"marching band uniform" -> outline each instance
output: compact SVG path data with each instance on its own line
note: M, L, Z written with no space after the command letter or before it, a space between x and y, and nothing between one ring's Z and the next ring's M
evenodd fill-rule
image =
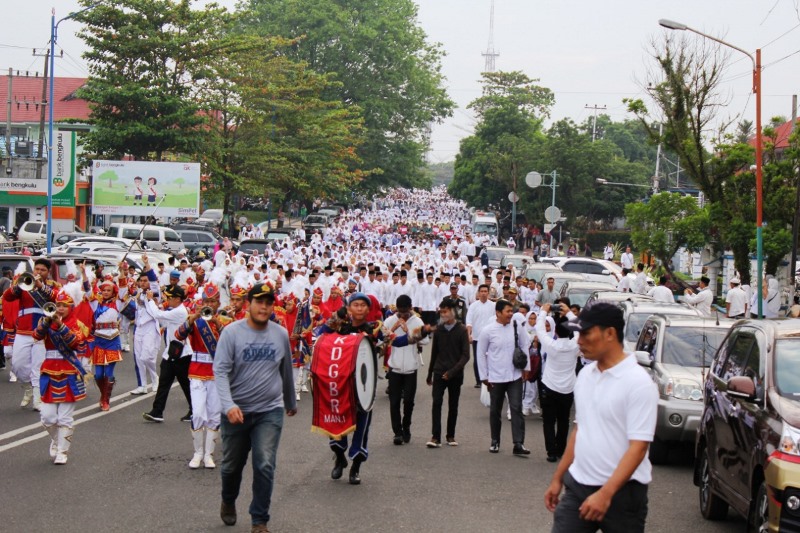
M3 321L2 322L3 338L2 342L3 352L9 368L13 367L12 351L16 330L16 321L19 309L17 301L7 300L5 293L2 296ZM17 378L13 370L10 370L9 377L9 382L16 382Z
M157 390L158 383L158 375L156 369L156 361L161 343L160 327L155 315L149 310L146 301L145 291L137 289L129 289L129 295L135 299L134 355L140 386L131 393L137 395L146 394L149 376L153 392ZM160 293L157 276L153 270L149 269L145 274L149 282L149 288L157 297Z
M178 341L188 341L192 351L189 373L192 419L192 435L194 447L194 454L188 466L193 469L199 468L201 460L205 468L215 468L213 456L220 426L221 406L214 381L213 364L218 339L224 326L233 320L217 314L212 320L198 317L192 322L191 317L178 328L174 336ZM203 299L219 298L220 290L215 284L207 283L203 292Z
M111 288L113 292L111 298L104 300L102 293L94 294L90 297L90 305L93 311L93 336L90 346L91 359L94 370L95 380L101 395L100 402L101 410L105 411L109 410L110 397L115 383L114 370L116 363L122 360L121 351L121 343L119 326L121 314L118 310L122 304L118 297L118 288L116 284L110 281L104 281L98 286L101 291L105 288Z
M296 391L308 392L307 384L308 371L312 354L313 338L313 330L325 323L324 319L319 306L321 302L323 291L319 287L314 289L312 297L300 305L293 329L290 335L290 345L292 352L292 362Z
M51 438L50 455L54 460L54 464L66 464L73 433L73 417L75 402L85 398L85 387L82 376L85 372L78 359L86 350L85 339L89 332L84 324L79 321L74 311L75 300L67 291L60 291L56 298L56 304L69 305L69 314L61 319L60 325L56 326L51 319L41 319L32 333L33 339L41 343L45 349L45 359L42 364L39 387L42 401L41 412L41 421Z
M320 328L320 334L329 333L336 333L340 335L347 335L363 333L375 352L377 343L383 340L382 321L365 322L358 326L353 325L350 317L346 312L346 308L343 307ZM348 454L353 463L349 475L349 484L360 484L360 464L368 459L368 438L372 412L358 408L356 416L356 426ZM339 479L347 463L345 452L348 448L348 438L346 434L339 439L329 439L329 446L335 454L335 464L331 474L332 479ZM371 300L362 293L356 293L351 298L350 302L356 299L364 300L371 306Z
M40 407L40 393L38 385L40 376L40 369L45 357L45 348L43 343L33 337L33 332L37 327L44 316L42 306L49 301L53 301L60 285L48 278L39 289L35 287L32 291L24 291L16 283L5 292L6 301L16 301L19 307L17 315L16 332L12 349L12 370L20 381L23 388L23 397L19 407L27 407L33 400L33 408L38 411ZM44 261L50 269L50 262L45 259L38 259L37 264Z

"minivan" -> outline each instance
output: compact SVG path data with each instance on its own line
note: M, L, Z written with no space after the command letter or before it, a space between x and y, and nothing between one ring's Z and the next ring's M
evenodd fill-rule
M176 231L166 227L153 225L144 226L140 224L120 223L113 223L108 230L106 236L120 238L145 240L150 248L158 249L166 243L166 247L173 252L177 252L184 248L184 244Z
M800 319L777 319L772 320L743 320L736 322L719 348L704 384L703 397L703 410L697 434L694 484L699 487L700 513L708 520L725 519L729 507L748 520L748 531L800 532Z

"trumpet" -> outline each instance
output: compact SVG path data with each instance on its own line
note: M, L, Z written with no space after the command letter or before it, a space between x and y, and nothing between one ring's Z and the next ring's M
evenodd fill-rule
M47 318L51 318L55 316L57 311L57 307L55 303L51 302L48 302L43 305L42 309L44 314Z
M30 272L24 272L19 275L17 282L18 287L22 290L29 292L35 288L35 278Z
M228 318L230 315L228 310L223 308L218 311L218 314L222 317Z
M206 320L211 319L214 315L215 314L213 309L209 306L206 306L201 309L200 315L201 317L202 318Z

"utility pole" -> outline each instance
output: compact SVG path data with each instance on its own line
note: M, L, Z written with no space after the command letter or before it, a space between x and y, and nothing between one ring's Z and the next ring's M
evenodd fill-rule
M47 99L48 77L49 59L49 49L46 50L45 54L37 54L36 49L33 50L33 55L37 57L44 57L45 61L42 94L42 102L40 120L40 125L37 158L37 164L36 178L41 180L42 176L44 158L43 155L45 134L46 106L50 104Z
M585 109L593 109L594 113L593 114L592 139L592 142L594 142L596 137L596 128L597 110L605 110L607 109L606 105L600 106L596 105L590 106L585 104Z
M8 168L11 168L11 122L12 100L12 86L13 72L12 68L9 68L8 74L7 112L5 137L6 147L6 154L8 161Z
M791 286L794 287L796 282L796 276L795 276L797 257L797 249L799 226L800 222L798 219L798 210L800 210L800 169L794 169L798 175L798 179L796 183L796 199L793 222L792 243L792 249L790 266L791 270L790 279ZM798 107L797 95L792 95L792 117L789 138L796 127L797 117L797 105ZM791 301L790 306L795 302Z

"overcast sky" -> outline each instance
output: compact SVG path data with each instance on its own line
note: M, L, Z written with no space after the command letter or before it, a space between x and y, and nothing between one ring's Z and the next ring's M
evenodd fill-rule
M648 62L647 43L662 31L657 22L661 18L672 19L721 38L753 53L761 46L763 65L763 121L775 115L791 116L791 95L800 92L800 0L495 0L494 37L497 70L521 70L555 92L556 103L552 111L552 120L568 117L580 123L594 112L584 106L606 106L604 113L619 121L627 116L622 98L644 96L638 81L644 78ZM470 133L475 122L466 105L480 94L479 80L489 36L490 0L418 0L420 24L433 42L441 42L447 54L442 63L448 91L459 107L452 118L434 128L431 162L452 160L457 152L459 140ZM78 8L77 0L28 0L4 11L4 30L0 36L0 67L42 72L43 59L31 56L32 48L48 46L51 7L55 4L57 20ZM755 119L755 101L751 94L751 63L746 57L734 51L723 88L730 103L722 115ZM58 44L66 56L55 63L57 76L88 76L81 57L83 43L74 36L79 24L67 19L59 28ZM221 0L220 5L233 6L236 0Z

